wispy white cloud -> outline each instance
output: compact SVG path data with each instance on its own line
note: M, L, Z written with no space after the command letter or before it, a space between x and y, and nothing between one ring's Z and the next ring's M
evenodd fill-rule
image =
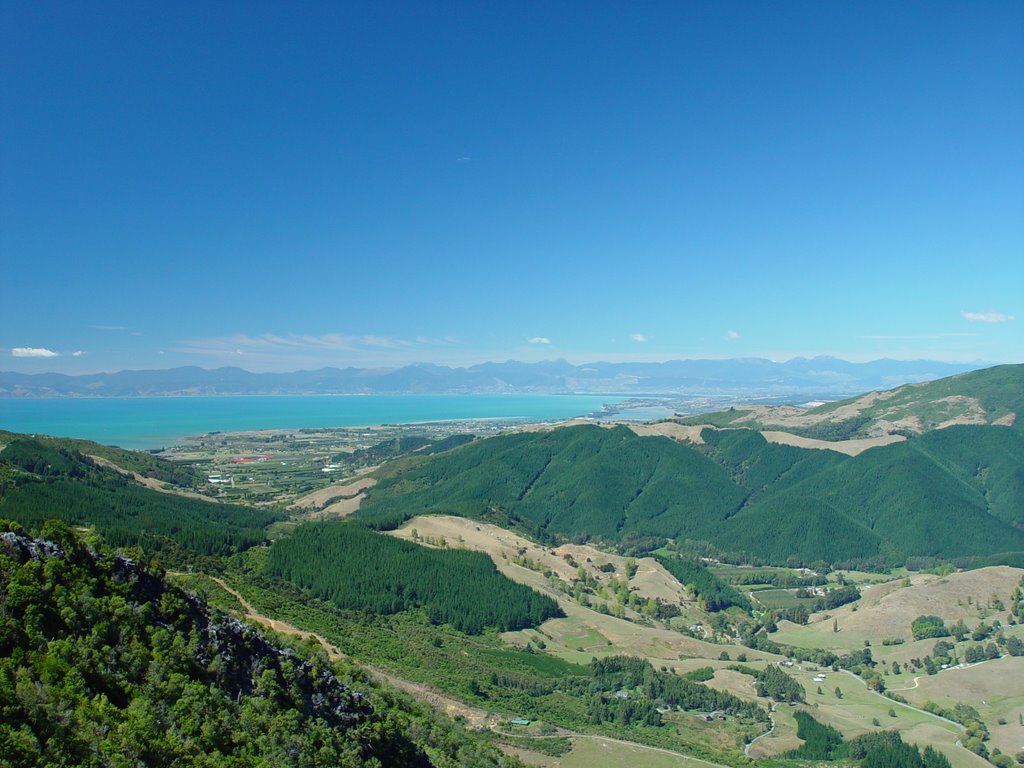
M735 340L740 338L739 332L735 330L728 330L725 335L725 339L730 340Z
M972 322L999 323L1013 321L1015 316L996 311L979 312L969 311L962 311L961 314L964 319Z
M634 333L630 335L630 339L635 342L642 343L646 342L650 340L650 336L640 333Z
M255 369L289 368L298 365L387 365L411 362L422 356L453 348L458 343L455 339L421 337L406 339L381 335L353 335L341 333L313 334L265 334L239 334L183 340L169 351L214 360L237 363L239 358L244 358L246 366Z
M472 161L472 157L468 156L461 156L456 159L457 164L458 163L468 163Z
M537 337L532 337L527 340L529 344L540 344L547 345L551 344L551 340L547 337L535 336Z
M84 356L88 353L87 352L83 350L77 350L71 353L73 357L80 357Z
M58 357L60 353L46 348L22 347L16 347L11 349L11 354L13 357L26 358L49 358Z

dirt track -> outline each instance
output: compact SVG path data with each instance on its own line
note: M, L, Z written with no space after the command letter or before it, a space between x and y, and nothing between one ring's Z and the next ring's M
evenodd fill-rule
M428 686L411 682L394 676L384 671L364 664L359 664L370 672L372 676L394 687L405 691L417 699L445 712L451 717L460 716L473 726L491 728L499 722L500 718L481 709L471 707L456 699L441 693ZM276 620L259 613L239 592L217 577L209 577L238 601L244 609L247 620L264 626L278 633L306 639L314 639L322 646L329 659L333 661L350 658L319 634L300 629L286 622Z

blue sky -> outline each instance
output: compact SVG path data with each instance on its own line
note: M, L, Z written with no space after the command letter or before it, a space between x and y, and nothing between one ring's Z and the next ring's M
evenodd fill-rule
M79 372L198 364L263 370L519 359L617 360L830 354L859 361L881 357L1024 362L1024 4L1019 2L313 3L15 3L0 8L0 370Z

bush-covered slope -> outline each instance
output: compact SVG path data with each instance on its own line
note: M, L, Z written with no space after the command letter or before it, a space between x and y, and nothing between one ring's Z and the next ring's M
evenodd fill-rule
M397 522L427 511L478 516L495 515L504 522L519 522L536 533L582 534L610 539L629 531L664 536L686 534L699 538L708 532L708 518L729 516L741 505L745 494L714 461L667 438L640 438L624 427L605 429L595 426L582 426L543 432L526 432L480 441L422 463L381 481L371 492L358 515L371 520Z
M388 614L421 607L433 623L446 623L470 634L479 634L486 626L508 631L537 626L546 619L563 614L554 600L501 575L487 555L478 552L433 549L373 532L358 524L335 520L299 526L291 536L272 545L266 567L267 574L290 581L341 608Z
M340 681L323 656L308 658L277 646L252 627L211 611L201 602L164 582L159 576L118 556L88 551L65 526L49 524L46 540L30 538L8 529L0 539L0 764L26 767L58 765L237 766L343 766L518 765L434 715L393 706L366 683L361 692ZM360 673L353 669L344 672L357 680Z
M201 479L193 468L158 457L148 452L127 450L82 439L41 436L32 436L32 441L40 445L56 449L63 449L89 456L95 456L111 462L121 469L181 487L193 487ZM24 439L27 436L0 430L0 451L5 444Z
M803 517L808 528L838 537L835 544L848 551L847 557L863 557L870 551L890 549L896 558L907 555L980 556L1024 549L1024 498L1022 480L1024 469L1024 434L1008 427L961 426L933 432L912 440L872 450L846 460L777 495L754 502L738 517L753 526L758 519L784 519L788 513ZM799 531L787 521L791 534Z
M893 564L910 555L936 555L951 559L1024 551L1024 432L1008 427L974 425L952 427L850 457L831 452L769 443L758 433L746 430L704 431L704 446L687 446L662 437L639 437L627 429L584 426L503 436L477 442L391 474L372 490L358 516L385 527L422 513L442 512L514 523L542 536L574 537L583 534L613 541L630 534L709 541L722 552L742 553L771 562L843 562L881 558Z
M117 472L100 466L79 452L56 442L16 437L0 453L0 515L27 525L37 525L48 519L58 519L75 526L92 526L115 546L137 545L167 562L178 562L185 552L201 555L226 555L263 542L265 526L282 517L276 513L249 507L223 504L155 491L136 484Z

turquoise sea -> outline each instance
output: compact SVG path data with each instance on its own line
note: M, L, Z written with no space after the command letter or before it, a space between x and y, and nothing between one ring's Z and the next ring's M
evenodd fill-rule
M333 396L208 396L127 398L0 399L0 429L16 432L83 438L127 448L152 449L171 446L183 438L215 431L316 428L474 419L519 419L525 421L557 420L599 413L603 404L620 402L623 397L590 395L343 395Z

